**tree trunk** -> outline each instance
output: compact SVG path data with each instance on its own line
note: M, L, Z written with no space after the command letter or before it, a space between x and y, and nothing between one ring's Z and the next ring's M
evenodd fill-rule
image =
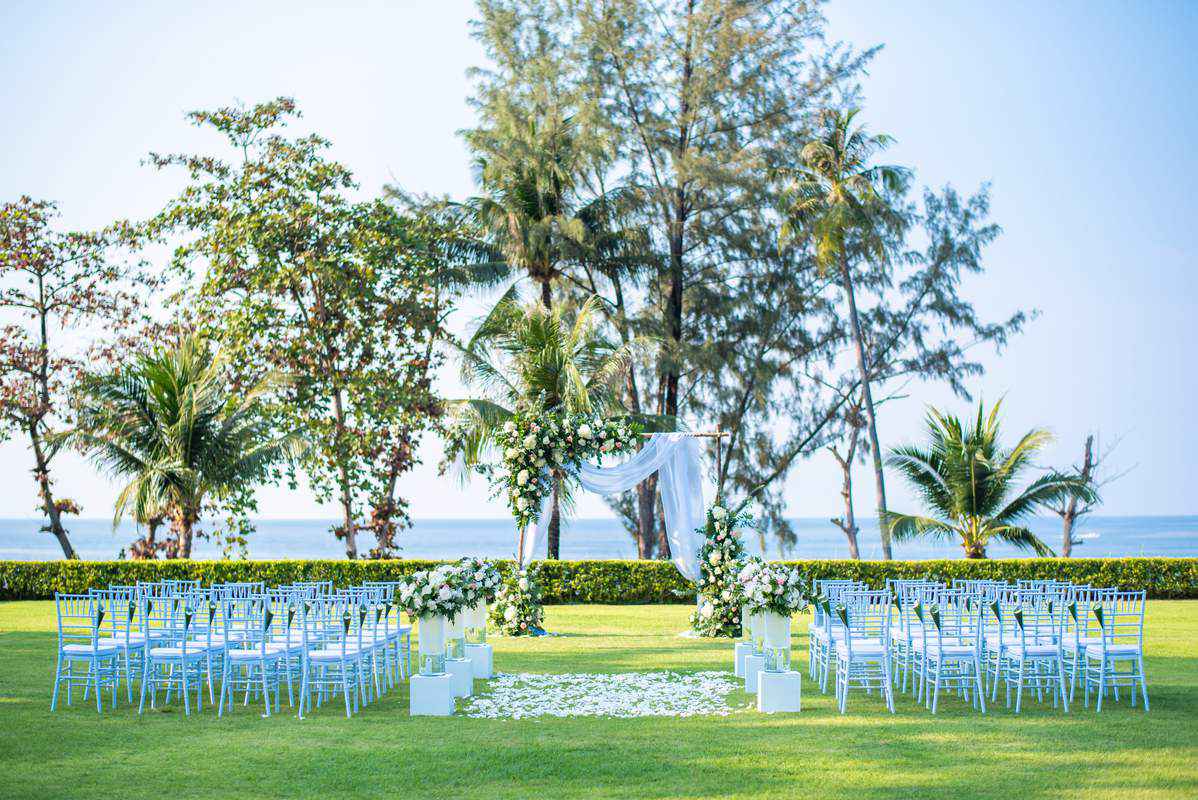
M875 411L870 384L870 374L865 352L865 345L858 315L852 278L847 259L842 252L841 261L843 287L846 294L858 365L861 377L861 386L874 471L879 531L881 535L882 555L884 560L890 560L892 556L890 529L887 518L887 507L881 449L878 437Z
M552 310L552 305L551 282L547 278L546 280L541 281L541 303L546 310Z
M636 486L637 499L638 520L637 537L638 559L652 559L654 555L656 542L656 521L655 508L657 475L652 475Z
M1075 496L1070 498L1064 510L1061 514L1063 522L1063 538L1061 554L1065 559L1071 557L1073 540L1073 533L1076 520L1079 515L1078 500ZM1080 478L1087 483L1091 480L1094 468L1093 451L1093 434L1086 437L1082 472Z
M560 526L561 522L560 507L560 478L555 475L553 479L552 508L548 531L548 537L547 558L551 560L558 560L560 555Z
M184 559L191 559L195 519L193 514L189 513L185 513L181 521L180 540L180 557Z
M658 521L657 536L657 559L667 561L672 559L672 552L665 523L664 509L661 503L660 497L658 497L655 507L657 512Z
M356 533L353 515L352 499L347 484L348 478L343 478L343 491L341 501L343 517L343 533L345 541L345 549L347 558L352 560L357 558Z
M963 543L965 559L983 559L987 558L985 545L970 543Z
M36 422L30 422L28 430L35 459L35 478L45 514L49 523L44 529L53 534L58 541L66 559L73 560L78 558L77 554L69 540L67 532L62 524L61 512L53 496L49 471L49 460L46 456Z

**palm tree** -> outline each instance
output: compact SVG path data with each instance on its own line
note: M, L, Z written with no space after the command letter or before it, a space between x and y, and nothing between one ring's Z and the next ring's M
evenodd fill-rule
M476 151L475 172L484 194L467 200L464 204L484 238L494 246L510 269L521 271L539 286L541 302L547 310L552 307L552 283L560 274L566 249L580 245L585 235L583 222L574 214L575 184L580 168L571 119L553 113L525 114L511 110L499 119L494 129L478 129L467 133L467 142Z
M267 378L235 393L228 386L226 357L193 334L173 349L136 357L132 365L94 378L86 385L78 425L63 438L82 450L111 475L128 480L115 502L114 527L126 513L141 523L159 518L169 519L175 539L167 549L168 556L190 558L195 527L206 500L226 498L264 479L269 468L280 460L298 455L301 441L294 435L275 436L260 411L260 398L278 382Z
M480 390L481 397L451 403L458 421L457 451L466 468L483 463L495 441L495 434L517 409L540 408L547 411L602 412L619 406L618 386L627 368L632 345L615 346L597 334L598 300L592 296L579 309L571 323L565 319L561 308L549 309L537 304L522 306L511 288L482 322L468 343L460 348L462 377L465 384ZM559 553L563 474L555 474L549 534L549 557L556 559Z
M1034 429L1025 434L1011 451L1000 447L998 417L1001 401L986 414L980 402L973 429L966 429L960 420L932 409L928 417L928 448L904 447L892 449L886 462L905 476L918 491L935 516L923 516L889 513L888 518L894 538L901 541L923 536L948 539L959 538L966 558L986 558L986 546L994 538L1042 555L1054 553L1021 522L1034 511L1073 496L1094 503L1098 498L1091 485L1075 477L1054 472L1043 475L1015 494L1015 486L1020 473L1032 465L1032 459L1053 437L1044 429Z
M889 145L893 139L883 134L871 135L855 121L858 110L844 112L834 111L827 114L823 135L802 147L799 174L788 190L787 218L781 231L784 239L803 232L814 240L817 261L823 270L837 270L845 296L858 369L875 478L877 506L884 559L892 558L884 478L866 345L858 310L849 250L878 265L889 261L883 229L896 218L884 195L903 191L909 172L902 167L870 164L875 154Z

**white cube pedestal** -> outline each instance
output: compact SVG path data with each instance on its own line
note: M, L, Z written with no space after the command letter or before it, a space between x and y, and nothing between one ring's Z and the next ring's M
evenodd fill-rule
M452 683L453 697L467 697L473 694L473 668L469 659L452 659L446 658L445 663L446 672L450 675Z
M432 676L416 674L410 678L410 715L415 716L451 716L455 710L452 675L444 674Z
M767 713L782 712L799 712L801 708L801 674L795 671L779 672L761 671L758 676L757 703L758 711Z
M747 655L744 660L744 673L745 691L748 693L756 693L758 688L758 677L762 670L764 663L764 657L757 655Z
M754 654L754 648L752 643L744 642L739 642L735 645L734 658L734 673L736 677L744 677L744 661L745 657Z
M467 644L466 649L467 658L472 662L473 677L477 679L490 679L493 675L493 650L489 644Z

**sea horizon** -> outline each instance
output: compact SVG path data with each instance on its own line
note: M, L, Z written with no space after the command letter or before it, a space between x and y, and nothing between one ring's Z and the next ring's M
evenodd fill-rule
M1083 543L1074 545L1073 557L1198 557L1198 515L1104 515L1085 518L1074 530ZM398 536L400 558L439 559L469 555L491 558L511 558L515 545L515 529L511 519L419 518ZM344 559L344 547L329 530L336 521L330 518L286 519L262 517L253 519L257 530L249 537L248 558L252 560L291 559ZM748 552L770 558L807 559L848 559L847 539L826 517L791 517L797 538L791 547L781 548L777 540L751 529L741 531ZM561 559L636 559L636 543L615 518L570 519L563 524ZM68 522L68 535L82 560L115 560L137 535L134 525L125 521L114 530L109 518L76 518ZM0 560L61 560L62 552L55 538L39 530L43 522L36 518L0 518ZM894 557L900 561L964 557L959 544L925 539L894 543ZM882 557L876 518L859 518L858 542L861 559L872 560ZM1063 529L1057 517L1035 517L1028 526L1057 553L1060 549ZM222 558L219 545L211 539L197 539L192 556L198 560ZM996 541L987 550L991 558L1027 557L1033 554ZM374 544L371 536L360 533L357 548L364 554Z

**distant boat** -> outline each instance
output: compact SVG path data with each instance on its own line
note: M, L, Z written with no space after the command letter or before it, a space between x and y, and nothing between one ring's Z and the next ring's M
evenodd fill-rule
M1090 532L1088 533L1080 534L1076 539L1085 541L1099 539L1101 534L1094 532Z

